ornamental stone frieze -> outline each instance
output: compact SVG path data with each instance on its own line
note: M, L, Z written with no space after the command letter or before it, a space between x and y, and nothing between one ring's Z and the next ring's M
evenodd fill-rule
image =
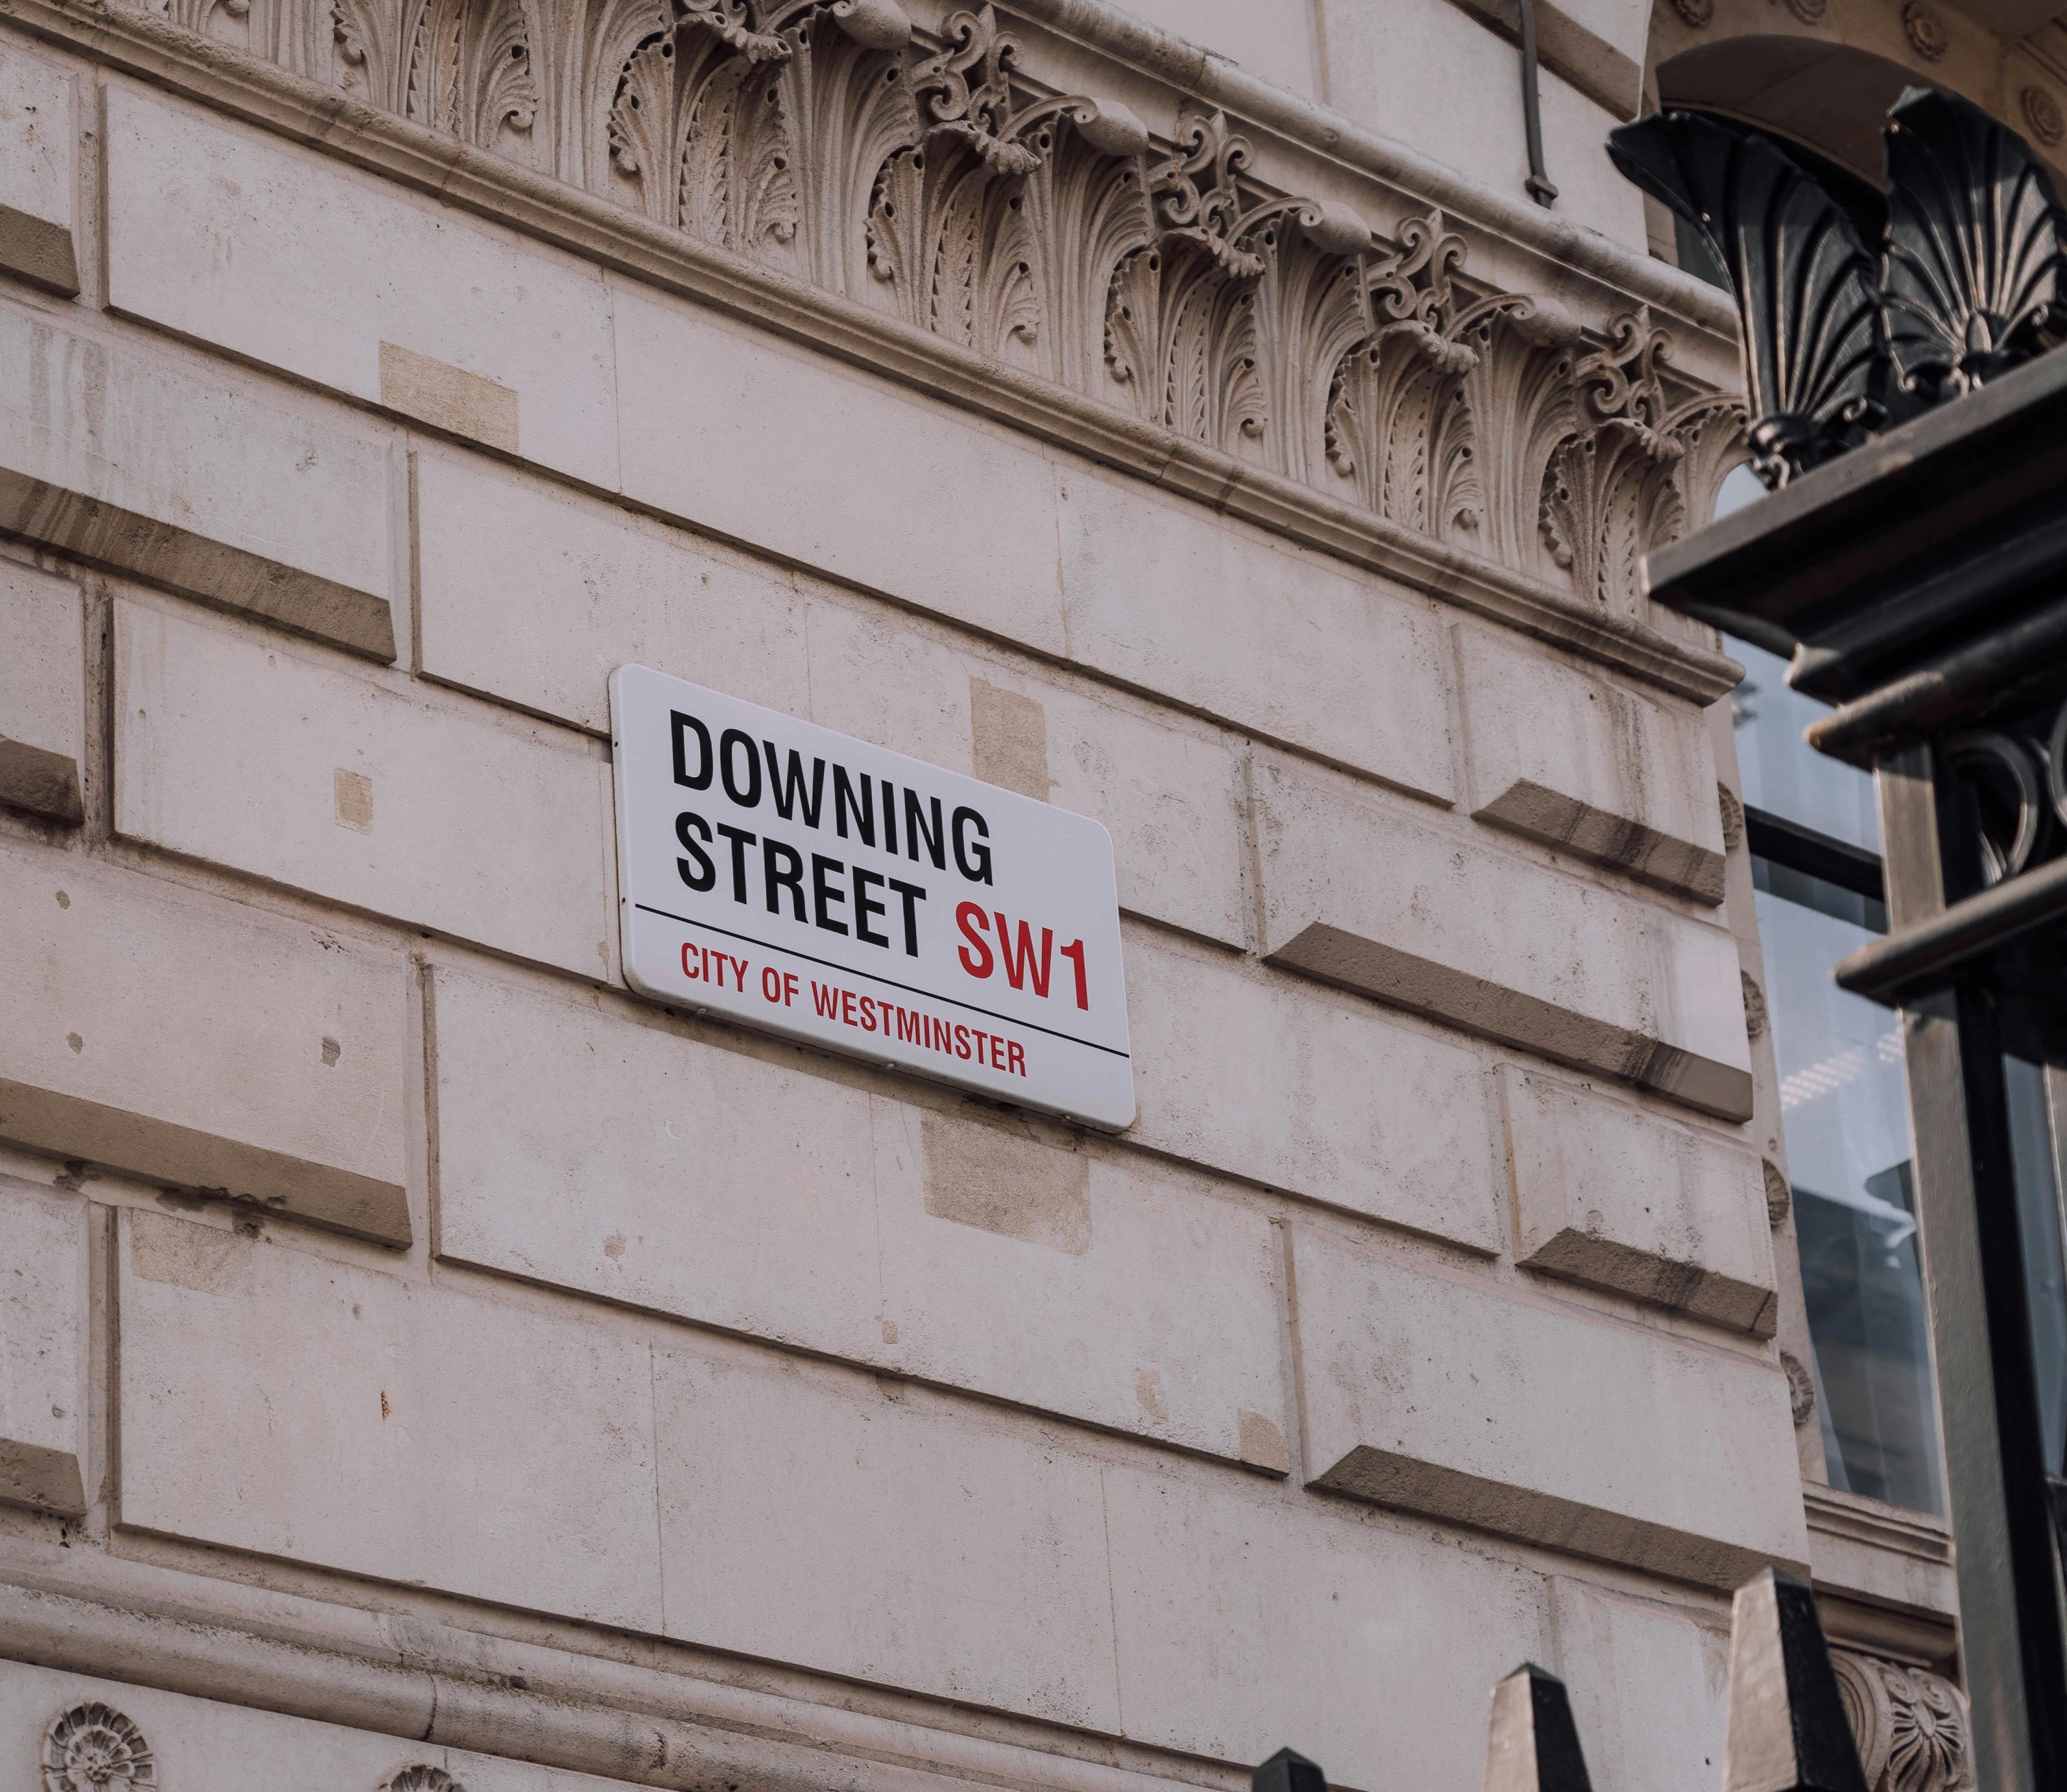
M1832 1650L1839 1690L1858 1748L1868 1792L1972 1792L1977 1782L1969 1741L1969 1717L1965 1697L1951 1681L1928 1671L1843 1650Z
M1172 140L1160 144L1123 103L1046 86L994 6L951 12L930 38L891 0L144 0L180 23L784 277L858 302L948 343L1554 588L1613 618L1640 616L1639 557L1710 516L1720 480L1741 454L1740 407L1675 367L1673 337L1639 305L1590 330L1549 298L1503 290L1470 271L1466 238L1439 210L1406 209L1385 235L1343 203L1285 192L1259 168L1251 142L1223 111L1178 102Z

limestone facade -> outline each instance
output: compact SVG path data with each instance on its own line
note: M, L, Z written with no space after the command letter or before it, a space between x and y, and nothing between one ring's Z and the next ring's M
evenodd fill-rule
M1768 1562L1817 1575L1861 1717L1912 1760L1919 1709L1957 1723L1943 1529L1821 1489L1797 1383L1805 1344L1769 1047L1746 1020L1760 973L1718 642L1642 598L1638 556L1707 517L1738 452L1731 321L1720 294L1647 253L1647 218L1597 148L1647 79L1648 18L1554 10L1543 83L1559 210L1523 198L1514 51L1476 9L1402 0L1396 30L1350 0L1022 0L1007 11L900 0L16 0L0 16L0 1755L19 1784L536 1791L587 1784L904 1792L955 1783L1127 1792L1168 1780L1228 1790L1283 1743L1355 1789L1475 1786L1491 1685L1523 1659L1564 1675L1601 1792L1712 1782L1720 1765L1728 1590ZM1110 1138L636 999L621 975L607 678L640 663L1096 817L1115 843L1139 1119Z

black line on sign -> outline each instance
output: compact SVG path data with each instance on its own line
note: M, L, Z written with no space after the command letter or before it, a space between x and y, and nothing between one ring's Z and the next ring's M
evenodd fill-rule
M912 986L768 942L637 902L635 909L771 951L934 1000L1124 1059L1131 1059L1131 1053L929 991L918 986Z

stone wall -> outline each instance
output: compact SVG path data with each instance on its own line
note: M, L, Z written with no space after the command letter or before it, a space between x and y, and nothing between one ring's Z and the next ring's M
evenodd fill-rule
M75 1707L109 1706L146 1738L163 1782L540 1787L575 1773L652 1786L1227 1787L1287 1741L1353 1788L1476 1784L1489 1685L1525 1657L1565 1672L1602 1792L1704 1781L1718 1765L1726 1590L1766 1562L1809 1562L1740 980L1706 704L1732 669L1638 593L1634 554L1706 510L1734 430L1712 297L1083 0L1005 21L850 0L826 9L701 6L664 44L629 15L21 4L0 27L0 655L1 825L0 1744L25 1782ZM1096 817L1115 841L1140 1118L1107 1139L632 999L619 974L605 678L635 660ZM784 226L737 234L750 180ZM668 107L664 165L629 133ZM904 95L863 129L856 82Z

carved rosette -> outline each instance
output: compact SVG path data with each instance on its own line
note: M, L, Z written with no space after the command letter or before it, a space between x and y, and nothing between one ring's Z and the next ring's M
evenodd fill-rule
M2033 85L2022 89L2019 101L2025 120L2037 139L2048 148L2057 147L2067 136L2067 120L2057 100L2048 89Z
M1965 1697L1951 1681L1927 1671L1842 1650L1831 1651L1839 1688L1858 1747L1869 1792L1974 1792L1976 1782L1969 1742L1969 1717Z
M1943 20L1927 0L1907 0L1902 15L1906 36L1916 55L1922 59L1934 63L1943 59L1948 47L1948 38Z
M46 1728L42 1754L43 1792L131 1792L131 1789L156 1786L156 1761L141 1730L126 1715L104 1704L93 1702L78 1705L61 1712Z
M427 1763L412 1763L400 1769L383 1782L379 1792L465 1792L465 1787L444 1770Z

